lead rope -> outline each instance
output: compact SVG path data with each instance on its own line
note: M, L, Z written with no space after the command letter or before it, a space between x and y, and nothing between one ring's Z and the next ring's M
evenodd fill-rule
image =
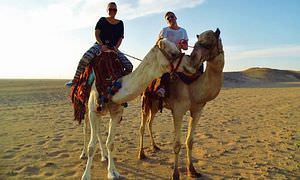
M130 55L122 52L124 55L139 61L141 62L142 60L133 56ZM190 48L194 48L194 46L187 46Z
M140 59L135 57L122 52L124 55L132 58L139 61L143 61Z

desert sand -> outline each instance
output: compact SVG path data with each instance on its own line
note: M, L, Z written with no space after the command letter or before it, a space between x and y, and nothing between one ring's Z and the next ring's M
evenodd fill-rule
M195 168L203 173L203 179L299 179L300 175L300 87L298 83L287 86L273 84L269 87L244 87L240 88L224 87L217 98L207 104L196 131L193 152ZM0 179L80 179L85 167L86 161L79 159L83 144L82 126L73 120L73 111L69 98L68 100L69 90L63 86L66 80L0 80ZM115 158L116 166L124 179L169 179L173 160L173 127L170 111L165 109L162 114L158 113L153 125L156 142L162 150L156 153L151 151L149 137L146 130L145 141L147 160L137 160L139 136L140 114L140 100L137 98L129 103L129 107L125 109L124 117L118 128L118 133L115 139ZM105 163L100 162L100 154L98 148L92 168L92 179L106 179L107 172ZM180 170L182 179L186 179L185 172L185 147L183 146L180 155ZM107 115L102 121L101 129L102 133L106 138L109 117ZM184 118L183 129L183 135L187 132L188 113Z

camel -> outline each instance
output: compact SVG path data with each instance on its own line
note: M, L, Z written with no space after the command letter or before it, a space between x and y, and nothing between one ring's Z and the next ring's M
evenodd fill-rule
M211 30L203 32L203 33L197 36L198 40L191 54L191 60L192 66L198 69L203 62L207 62L206 71L195 81L188 85L178 79L169 83L169 97L163 99L163 103L164 107L171 110L173 116L174 130L175 133L173 150L175 155L174 160L174 167L171 179L179 179L180 177L178 169L178 157L181 147L181 140L180 142L182 121L184 115L189 110L191 115L189 123L186 141L187 157L187 174L191 177L199 177L202 175L195 170L192 161L192 152L194 133L196 126L197 125L203 108L207 102L216 98L220 91L223 80L224 54L220 37L220 32L218 28L215 32ZM154 151L160 150L154 141L152 131L152 125L155 115L159 109L159 99L152 99L152 103L143 108L141 114L142 116L140 128L140 144L138 158L142 159L146 158L143 148L143 136L145 128L145 124L147 123L148 129L150 135L152 147ZM146 94L144 92L141 99L145 98Z
M97 112L97 100L99 96L94 82L92 86L88 102L88 117L85 118L85 123L90 122L91 132L88 148L88 158L85 170L82 176L82 179L91 179L91 169L93 158L96 150L97 138L100 144L101 160L103 161L108 160L107 175L108 179L118 179L120 176L115 166L112 153L114 144L114 139L116 131L116 126L120 121L122 117L123 109L122 103L132 100L141 94L143 91L152 80L159 77L164 73L173 71L184 72L195 72L195 69L191 68L190 57L186 55L179 59L181 52L177 49L176 45L165 39L163 39L158 41L156 46L151 49L137 68L131 73L117 80L122 83L122 87L119 90L102 109L101 112ZM108 113L109 112L111 118L109 124L108 136L106 142L106 148L104 148L103 142L99 131L101 115ZM84 126L84 148L81 157L84 157L86 153L86 131L87 123Z

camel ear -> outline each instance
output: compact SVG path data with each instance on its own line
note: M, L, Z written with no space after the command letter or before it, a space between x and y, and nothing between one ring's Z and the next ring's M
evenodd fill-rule
M215 32L216 39L217 37L218 39L220 35L220 31L218 27Z
M196 35L197 39L199 39L199 35Z

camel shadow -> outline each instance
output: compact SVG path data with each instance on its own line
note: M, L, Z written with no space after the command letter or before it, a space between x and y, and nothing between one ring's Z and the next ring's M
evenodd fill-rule
M170 179L165 177L164 177L158 174L156 174L153 172L148 171L139 169L139 168L134 167L129 165L129 164L123 162L119 162L117 163L118 169L119 169L125 172L132 174L136 177L143 179L155 180L159 179L164 180ZM127 179L126 177L122 176L121 178L122 180Z
M141 170L141 169L131 166L126 163L120 162L118 162L118 169L122 170L123 171L127 172L134 175L136 179L137 178L151 180L155 180L159 179L162 180L166 180L170 179L171 175L171 172L165 175L167 176L163 176L157 173L145 170ZM187 179L194 179L205 180L209 180L213 179L203 173L201 178L191 178L187 177ZM126 177L122 176L121 179L123 180L127 179ZM171 171L171 169L169 170Z

